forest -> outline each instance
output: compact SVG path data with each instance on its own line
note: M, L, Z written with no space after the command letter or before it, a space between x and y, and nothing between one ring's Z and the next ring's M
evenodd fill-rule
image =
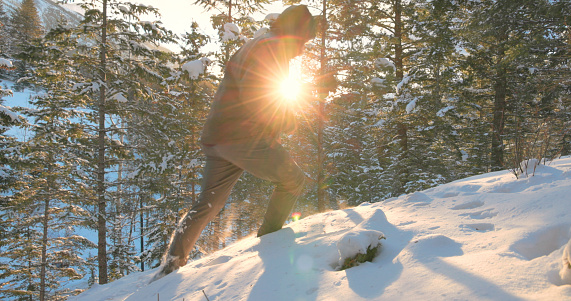
M190 209L199 195L203 157L199 140L203 122L227 61L247 40L271 25L272 17L255 21L252 14L263 12L271 0L189 0L212 12L211 26L219 32L211 36L196 22L183 34L176 34L161 24L160 11L150 6L115 0L86 0L80 4L84 13L78 21L62 18L52 29L42 26L34 0L23 0L20 7L9 14L0 0L0 281L0 298L11 300L64 300L96 283L105 284L129 274L157 267L179 219ZM509 169L517 176L530 165L571 154L571 1L559 0L304 0L319 21L317 37L306 45L305 53L294 62L302 85L296 132L281 139L308 177L307 189L295 207L296 217L376 202L482 173ZM258 231L273 185L244 173L219 216L207 226L190 258L198 258ZM27 106L10 106L5 103L18 91L34 91ZM24 138L11 134L14 128L26 130ZM169 51L165 45L176 45L177 51ZM301 3L283 0L284 5Z

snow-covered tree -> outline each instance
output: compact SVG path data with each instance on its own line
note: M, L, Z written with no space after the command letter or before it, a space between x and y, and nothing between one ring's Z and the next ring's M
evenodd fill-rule
M409 17L408 35L412 37L408 53L406 75L397 86L397 93L406 98L404 109L401 113L402 119L407 125L407 157L400 164L407 165L408 177L403 190L408 193L429 188L437 184L452 180L457 167L462 161L462 152L457 136L457 129L454 118L458 92L456 83L459 74L456 69L459 54L456 46L458 42L456 31L459 25L457 15L458 6L452 1L444 0L431 1L415 0L406 7L406 13Z
M4 8L4 4L3 0L0 0L0 54L1 56L5 56L9 49L9 44L11 43L9 40L10 36L9 33L10 23L10 19Z
M221 52L216 54L221 67L224 67L226 63L234 52L243 44L245 40L252 37L260 27L252 17L253 13L261 10L264 4L270 3L270 0L237 0L223 1L217 0L213 1L209 0L196 0L195 3L204 7L209 11L216 11L219 13L214 13L211 18L213 28L218 30L219 38L222 45Z
M568 72L564 57L568 50L568 38L564 20L559 12L569 10L569 3L565 1L554 1L530 0L517 2L505 1L469 1L463 4L462 11L469 13L463 17L467 22L460 32L465 53L465 57L461 65L463 92L460 100L464 107L478 109L479 113L473 115L473 120L477 118L488 124L487 138L479 148L489 149L484 154L489 155L489 160L485 165L494 170L518 166L520 161L526 158L530 146L535 148L533 156L545 157L547 153L543 149L554 145L549 137L557 131L545 135L545 125L555 121L549 119L560 105L565 97L560 89L555 88L562 77L556 80L554 74ZM486 135L480 131L472 134L480 140ZM559 136L563 138L565 131L561 131Z
M7 135L6 132L13 126L21 124L24 120L10 108L4 105L5 97L12 96L13 92L10 90L0 85L0 163L0 185L4 185L9 181L12 170L8 167L10 162L9 157L14 153L11 147L16 143L15 138ZM12 61L0 57L0 70L13 69Z
M142 209L140 214L144 214L146 226L140 225L145 237L141 237L142 250L141 261L151 267L157 266L168 245L170 237L180 219L197 199L201 176L202 158L201 145L199 141L203 123L215 89L213 76L209 72L210 60L207 53L202 53L202 49L210 39L199 29L198 24L193 23L189 31L182 36L180 45L182 49L175 57L177 64L169 71L170 75L166 80L168 87L163 93L146 102L140 102L138 110L139 126L134 127L128 136L136 150L136 159L132 163L132 179L142 193L139 195Z
M36 5L34 0L23 0L20 5L12 15L10 22L11 26L10 31L11 40L15 43L10 51L13 53L17 53L21 47L26 45L33 41L33 40L41 38L43 34L43 28Z
M376 57L375 48L370 46L370 40L362 38L372 34L371 30L373 21L370 11L373 7L371 2L347 1L330 1L332 8L329 15L330 38L336 46L329 49L332 53L330 63L336 69L339 86L336 94L332 95L326 113L328 123L325 133L327 156L327 173L330 180L326 181L332 197L345 205L354 206L367 201L374 201L382 198L383 194L380 190L380 173L382 169L375 136L378 128L377 112L374 101L374 91L380 87L383 80L376 77L376 70L379 66Z
M27 72L27 82L42 91L29 101L34 108L20 108L19 112L27 117L31 121L29 126L31 137L23 143L20 161L16 167L20 184L9 197L10 205L15 209L9 218L21 218L30 233L39 233L29 241L38 251L36 270L38 279L37 288L28 292L44 300L75 293L67 283L84 278L91 263L81 256L84 249L94 247L87 239L74 234L80 229L88 225L91 218L88 209L93 198L93 191L87 183L93 151L90 143L86 143L89 139L91 126L88 121L92 112L88 109L89 103L80 94L72 92L74 87L83 77L76 67L76 62L69 55L71 47L67 29L61 27L47 34L41 43L29 46L22 51L30 61L25 62L29 66L34 65ZM34 210L19 212L20 205ZM12 231L23 231L15 227Z

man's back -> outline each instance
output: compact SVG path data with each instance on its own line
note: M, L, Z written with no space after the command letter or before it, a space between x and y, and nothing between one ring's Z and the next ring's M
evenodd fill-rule
M289 60L285 57L281 48L283 44L280 39L271 33L268 33L249 41L231 58L226 67L225 76L220 85L213 101L210 113L205 124L201 140L205 144L229 144L262 139L275 139L283 129L285 114L288 109L281 106L280 99L276 88L280 81L288 75Z

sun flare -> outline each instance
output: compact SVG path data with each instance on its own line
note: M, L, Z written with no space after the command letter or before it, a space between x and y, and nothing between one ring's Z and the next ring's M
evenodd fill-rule
M299 81L294 78L290 77L287 78L281 82L280 87L280 93L284 100L288 102L295 102L299 96L300 91L301 89L301 85Z

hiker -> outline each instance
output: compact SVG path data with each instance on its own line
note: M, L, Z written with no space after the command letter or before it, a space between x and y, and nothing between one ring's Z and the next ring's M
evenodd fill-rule
M159 279L186 264L190 253L204 228L222 209L233 187L243 172L246 171L259 178L273 182L276 186L270 200L261 226L257 234L258 237L281 229L303 189L305 176L303 172L280 143L280 135L295 130L294 111L282 102L278 84L289 74L289 61L302 53L306 42L315 37L316 21L305 5L295 5L284 10L273 23L268 32L247 42L231 58L226 66L225 75L215 95L208 118L205 123L201 139L206 159L201 193L197 202L180 222L172 237L171 242L159 269L153 280Z

